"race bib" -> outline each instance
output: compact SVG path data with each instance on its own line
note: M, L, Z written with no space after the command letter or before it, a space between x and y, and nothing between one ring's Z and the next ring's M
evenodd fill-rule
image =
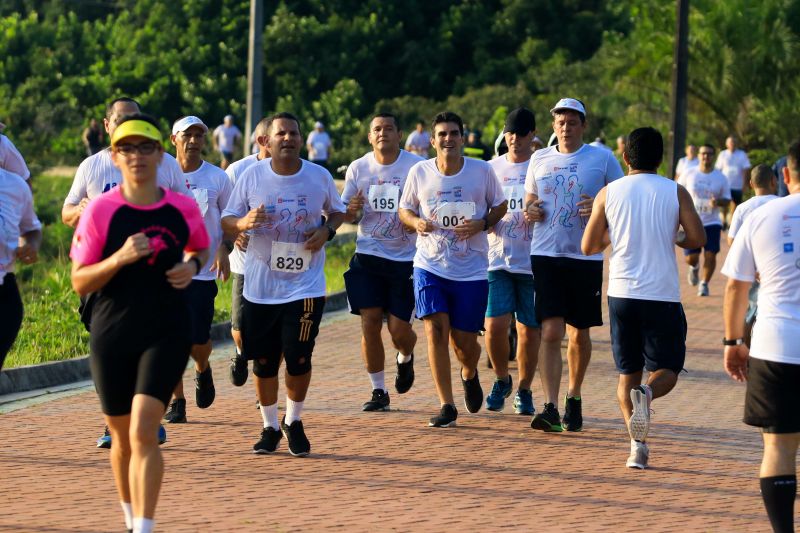
M193 195L200 210L202 216L206 216L205 215L208 209L208 189L192 189L191 191Z
M694 203L696 209L698 213L703 214L711 213L714 208L714 204L713 200L709 199L696 199Z
M451 229L471 219L475 213L475 202L447 202L439 206L437 213L439 226L444 229Z
M390 184L384 184L380 185L371 185L368 194L369 203L373 211L380 212L389 212L396 213L398 209L399 191L399 186Z
M308 271L312 256L312 253L304 248L304 243L289 243L272 241L270 266L271 270L289 273L300 273Z
M522 212L524 209L524 201L525 195L524 186L520 185L515 185L511 186L503 186L503 192L508 204L508 212Z

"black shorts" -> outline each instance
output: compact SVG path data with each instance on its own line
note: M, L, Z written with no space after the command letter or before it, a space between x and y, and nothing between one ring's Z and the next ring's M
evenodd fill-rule
M352 314L360 315L360 308L381 308L398 318L407 322L411 320L415 304L413 278L413 261L406 262L396 261L370 255L356 253L350 261L349 270L344 273L344 278L350 310Z
M743 190L741 189L730 189L731 194L731 198L734 204L738 205L742 203L743 195Z
M800 432L800 387L797 386L800 381L800 364L781 363L750 357L743 420L745 424L760 427L766 433L793 433Z
M202 345L207 343L210 339L210 332L214 314L214 303L218 290L216 282L212 280L193 280L185 290L185 296L189 307L191 323L191 342L195 345Z
M233 152L224 151L220 151L223 161L233 162L234 159Z
M0 286L0 307L3 311L3 318L0 322L0 369L2 369L3 363L7 354L10 350L17 336L22 322L23 314L23 306L17 284L13 273L6 273Z
M630 374L639 372L644 368L651 372L665 368L679 374L685 363L687 324L683 308L679 302L666 302L613 297L609 296L608 303L613 355L619 374Z
M254 304L243 297L242 322L242 351L249 360L267 360L259 363L258 373L254 363L254 372L260 377L277 377L282 355L285 360L287 371L290 375L302 375L311 369L310 362L324 309L325 297L302 299L280 304Z
M232 273L231 274L232 289L231 318L231 326L233 330L238 331L241 329L241 321L243 302L243 296L244 276L240 274Z
M534 282L536 319L541 325L546 318L563 317L566 323L578 329L584 329L602 325L601 293L603 276L603 261L532 255L531 260Z

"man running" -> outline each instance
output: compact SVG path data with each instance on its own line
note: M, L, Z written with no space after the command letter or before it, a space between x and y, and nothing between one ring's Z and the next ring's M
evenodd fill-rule
M286 436L290 453L294 456L309 455L311 447L305 434L301 416L311 377L311 358L322 315L325 298L324 244L332 239L344 218L345 209L330 173L322 167L301 159L299 155L303 143L298 119L290 113L280 113L270 118L268 126L271 158L248 169L236 183L229 204L223 213L222 226L228 235L252 230L245 261L242 320L243 353L253 362L253 371L263 422L261 438L253 447L254 453L264 454L276 451L282 433ZM287 389L286 415L278 426L278 372L283 359L286 364L285 384ZM326 225L319 224L323 215L327 217Z
M720 152L715 163L714 167L722 172L727 179L730 190L732 202L735 206L742 203L743 195L747 189L747 185L751 164L747 155L743 150L739 149L736 137L732 135L727 137L725 142L726 148ZM728 205L722 206L723 218L722 222L724 227L728 228Z
M408 135L405 145L406 150L422 158L427 159L429 156L429 150L431 145L430 140L430 134L425 129L425 122L421 120L417 122L415 130Z
M221 161L220 167L224 170L234 161L234 155L242 141L242 135L240 130L234 123L234 116L229 114L224 117L223 123L215 128L212 135L212 141L214 150L220 153Z
M617 398L631 438L631 451L626 467L644 469L648 466L649 450L646 440L650 423L650 404L652 400L666 395L674 388L685 360L686 319L680 300L680 289L674 244L684 248L694 248L703 244L705 237L701 221L694 208L691 196L683 187L657 173L663 155L663 138L657 130L648 127L635 130L629 135L623 158L630 171L627 176L613 182L598 192L582 242L582 251L587 255L601 253L610 244L612 248L609 271L608 301L613 353L619 376ZM676 241L679 223L684 229L684 235ZM642 384L643 369L647 369L649 375L646 384Z
M591 356L590 328L602 324L601 297L603 257L600 253L586 257L581 252L580 243L590 214L594 197L603 187L624 174L612 151L583 144L582 136L586 128L586 112L583 102L572 98L563 98L551 110L557 145L535 152L528 167L525 185L527 222L535 222L531 250L531 260L534 279L536 320L542 324L540 370L545 396L544 410L532 419L531 427L549 432L580 431L582 427L581 387ZM561 344L565 331L565 324L569 339L567 354L569 377L563 424L557 407L562 368Z
M488 162L462 157L464 125L460 117L453 112L443 112L434 117L432 143L436 151L436 157L417 164L410 170L400 203L400 219L408 228L417 231L417 249L414 259L414 285L417 316L423 319L427 338L429 362L441 405L440 413L429 420L432 427L449 427L455 425L457 413L454 403L450 371L449 340L462 367L460 374L465 393L465 404L468 412L477 413L483 402L483 392L480 384L477 367L481 349L476 337L482 326L488 298L488 241L485 233L506 214L506 201L496 176Z
M423 159L400 148L401 133L395 115L382 112L371 119L368 139L374 150L349 165L346 174L342 200L348 206L345 221L353 223L363 211L358 226L356 251L344 276L350 312L361 316L362 332L361 353L372 387L372 398L361 407L365 411L384 411L389 409L390 399L385 383L385 356L381 332L384 316L393 346L397 350L395 388L400 395L407 392L414 382L413 351L417 338L411 326L414 307L413 260L416 249L416 234L406 230L398 217L398 205L410 168Z

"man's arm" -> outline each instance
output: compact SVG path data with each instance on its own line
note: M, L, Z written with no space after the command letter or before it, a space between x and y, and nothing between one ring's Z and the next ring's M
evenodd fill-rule
M539 222L544 220L544 210L540 207L544 200L540 200L536 194L530 193L526 193L525 200L525 210L524 217L527 222Z
M677 191L679 203L679 224L683 227L684 235L676 241L676 245L685 249L694 249L702 247L706 244L706 235L700 218L694 206L694 203L689 192L681 185L677 185Z
M435 229L432 223L418 216L413 210L405 208L400 208L398 212L398 216L400 220L409 230L414 231L420 234L424 234L432 231Z
M89 198L83 198L77 205L65 204L62 208L61 215L63 223L72 228L76 228L82 214L89 202Z
M602 252L606 247L610 245L610 238L608 232L608 225L605 213L606 192L608 188L604 187L595 198L591 214L583 235L581 243L581 249L584 255L593 255Z
M741 281L730 278L726 286L723 308L725 331L725 338L731 340L744 338L744 324L751 282ZM747 380L747 369L749 354L749 348L744 343L737 346L725 346L724 355L724 369L732 379L742 382Z

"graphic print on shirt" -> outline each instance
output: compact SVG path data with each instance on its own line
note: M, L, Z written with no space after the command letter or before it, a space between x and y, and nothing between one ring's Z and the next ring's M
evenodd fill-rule
M525 196L524 185L525 175L523 174L520 178L504 175L500 179L502 183L502 189L507 202L508 209L506 215L494 225L494 232L498 235L515 239L521 238L525 241L530 242L532 238L533 225L524 220L524 200Z
M577 224L581 229L585 228L588 220L579 215L579 209L576 204L580 201L583 187L579 182L577 174L578 164L572 164L566 167L553 167L553 173L541 179L545 182L541 189L544 194L554 196L554 207L549 222L550 228L559 225L565 228L572 228Z
M463 187L455 186L448 190L437 190L435 195L427 200L428 206L432 216L431 220L437 229L431 233L432 239L424 242L424 245L433 256L446 248L454 255L466 255L473 251L469 239L459 239L453 230L453 228L473 218L475 214L475 203L463 201Z
M299 273L307 271L311 262L312 253L303 247L306 240L305 232L312 228L318 226L310 218L308 208L309 196L305 194L280 193L278 194L269 194L263 202L267 220L261 228L251 230L253 236L267 238L271 233L273 242L269 248L269 255L265 256L260 247L254 246L259 259L270 265L271 270L289 273Z
M367 193L367 199L370 209L365 211L362 221L363 232L376 240L392 240L399 239L406 242L409 240L408 234L404 229L397 215L399 202L400 188L403 182L403 178L397 177L383 178L379 176L373 176L368 179L370 184Z

